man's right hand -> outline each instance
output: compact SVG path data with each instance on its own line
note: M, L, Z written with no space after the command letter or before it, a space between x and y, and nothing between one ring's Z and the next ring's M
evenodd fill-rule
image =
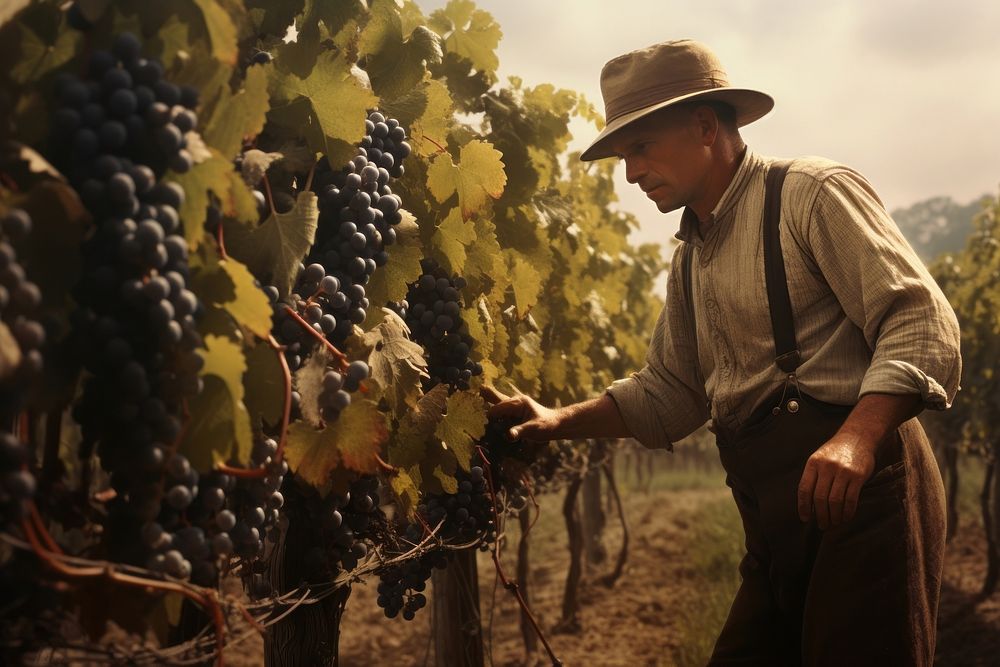
M483 386L480 393L491 406L488 412L489 418L504 418L513 420L516 424L509 429L508 436L510 440L526 439L533 441L547 441L563 437L558 434L559 421L559 411L543 406L530 397L519 392L512 396L508 396L489 386Z

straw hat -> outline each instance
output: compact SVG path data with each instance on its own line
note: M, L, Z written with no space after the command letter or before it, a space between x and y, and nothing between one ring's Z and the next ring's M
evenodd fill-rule
M702 43L691 40L675 40L654 45L613 58L603 67L601 75L601 89L605 104L606 127L581 155L581 160L592 160L614 156L606 140L613 134L628 124L664 107L691 100L716 100L728 103L736 110L738 126L743 126L764 116L773 108L774 101L768 94L751 89L731 87L727 76L715 54Z

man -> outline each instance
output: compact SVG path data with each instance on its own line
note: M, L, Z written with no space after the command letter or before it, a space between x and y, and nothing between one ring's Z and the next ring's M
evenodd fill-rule
M914 416L923 408L947 408L957 392L961 367L958 324L948 302L886 213L872 187L857 171L818 157L792 160L782 183L782 164L748 150L737 128L765 115L774 103L765 93L730 86L719 61L703 44L686 40L660 44L615 58L601 72L608 125L582 155L584 161L616 156L624 162L627 180L640 186L664 213L684 206L664 307L652 339L645 367L592 400L558 409L545 408L527 396L506 397L487 389L492 415L516 418L510 436L536 440L633 436L649 447L668 447L710 419L745 530L747 552L740 566L742 582L712 656L711 665L928 665L932 663L945 531L942 481L925 436ZM765 217L765 198L774 211Z

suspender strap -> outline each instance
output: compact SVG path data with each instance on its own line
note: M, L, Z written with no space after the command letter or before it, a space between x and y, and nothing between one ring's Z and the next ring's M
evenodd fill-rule
M789 161L774 162L766 172L763 229L765 275L770 315L775 345L775 361L779 368L786 373L793 373L801 362L799 350L796 341L792 311L780 241L779 225L781 208L781 191L783 182L789 166Z

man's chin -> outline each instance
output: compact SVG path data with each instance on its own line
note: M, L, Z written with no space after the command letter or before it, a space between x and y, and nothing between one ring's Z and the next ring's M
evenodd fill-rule
M664 201L656 201L655 204L657 208L660 212L665 214L680 209L684 205L668 201Z

